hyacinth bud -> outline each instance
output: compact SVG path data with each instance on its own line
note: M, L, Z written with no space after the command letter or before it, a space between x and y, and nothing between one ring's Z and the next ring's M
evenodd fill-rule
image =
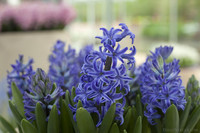
M190 95L192 101L191 102L191 107L192 109L195 105L196 106L200 104L200 94L199 96L200 92L200 89L199 82L194 75L192 75L187 84L186 92L185 96L186 94L186 97L187 101Z
M36 73L32 78L30 86L29 84L29 89L30 93L26 92L25 93L23 99L24 97L24 101L25 115L27 119L32 121L35 120L35 112L36 104L39 103L40 103L46 114L47 120L50 112L53 106L53 105L57 105L58 109L59 107L59 98L64 94L63 90L59 87L56 87L56 85L52 83L48 76L45 73L42 69L37 69Z

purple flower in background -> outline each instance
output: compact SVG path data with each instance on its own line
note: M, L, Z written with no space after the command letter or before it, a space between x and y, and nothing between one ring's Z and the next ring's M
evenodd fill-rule
M59 106L59 98L64 95L64 94L63 90L59 87L56 87L56 85L52 83L52 82L42 69L37 69L36 73L32 78L31 83L29 86L29 91L31 92L25 92L24 97L23 95L24 101L25 115L27 119L32 121L35 120L35 108L37 103L40 103L46 114L48 121L48 116L53 106L53 105L57 105L58 108Z
M124 121L123 116L124 107L126 102L125 97L130 90L129 85L129 81L132 79L127 75L125 65L125 60L127 60L134 65L134 57L136 50L131 48L129 53L125 53L129 50L127 47L121 50L120 49L120 45L119 43L115 49L116 44L115 43L120 41L128 35L132 35L132 40L134 34L130 32L125 24L119 24L127 28L117 29L111 28L109 32L106 28L101 28L103 31L103 37L96 37L101 39L101 44L102 42L104 47L100 46L98 51L94 51L87 55L85 57L84 63L82 67L82 71L83 75L81 76L81 80L76 90L76 96L74 99L75 102L81 101L84 107L87 111L91 113L95 113L99 116L99 120L96 126L98 127L101 123L104 116L108 110L112 103L116 103L116 115L115 119L121 122L121 125ZM76 104L75 107L70 107L75 114L76 111Z
M76 87L79 82L79 77L80 67L78 62L77 61L76 53L75 49L71 49L70 45L67 52L64 51L65 43L61 41L57 41L57 42L54 46L54 48L51 55L49 57L50 64L49 68L49 72L48 75L50 76L51 80L55 82L64 90L69 90L69 92L74 85Z
M180 71L179 66L179 60L174 59L172 62L168 63L166 61L173 49L174 48L165 46L166 47L162 47L156 48L155 53L152 52L152 55L148 56L147 60L146 61L141 68L141 75L139 76L140 84L140 90L142 94L142 101L144 105L147 104L145 113L144 114L152 125L156 123L153 120L161 117L161 115L159 114L157 109L159 109L164 113L166 113L167 108L172 104L173 104L179 109L185 110L184 109L186 101L184 97L185 97L184 87L182 85L182 81L179 75L178 75Z
M1 6L0 11L0 31L16 31L23 30L21 31L34 30L57 29L63 29L65 25L69 24L76 16L75 10L71 7L63 4L57 4L42 2L26 2L24 3L23 3L18 6L12 6L4 5L6 6Z
M69 45L68 49L69 50L65 52L64 47L65 49L65 43L61 41L57 41L57 42L54 46L54 48L51 55L49 57L50 66L49 67L49 72L48 74L52 80L58 84L63 90L67 90L71 91L72 86L77 87L78 84L80 79L80 74L81 68L83 64L84 59L86 55L87 54L93 50L92 46L90 45L85 46L79 53L79 55L77 55L75 49L72 49Z
M12 93L11 86L12 82L15 82L16 85L19 89L22 94L24 94L25 91L28 91L29 93L29 85L31 81L30 78L35 73L33 69L32 68L33 59L29 59L27 63L25 65L23 55L19 55L19 60L16 60L16 64L10 65L12 66L12 70L10 73L9 71L7 75L8 89L9 87L8 94L9 98L12 98Z

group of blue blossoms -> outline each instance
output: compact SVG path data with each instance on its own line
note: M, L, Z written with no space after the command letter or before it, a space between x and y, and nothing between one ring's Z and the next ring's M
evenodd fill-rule
M136 68L134 55L136 54L136 50L135 46L122 48L119 42L129 35L133 45L135 36L124 23L120 23L121 29L116 29L112 28L108 30L104 28L100 28L103 32L103 36L97 36L96 38L100 39L102 45L99 46L99 50L94 50L92 45L85 46L77 55L76 51L69 46L67 51L65 51L65 43L61 41L57 41L49 58L50 63L47 75L43 70L38 68L35 72L33 68L32 69L33 59L29 59L28 63L24 63L23 55L20 55L18 60L16 60L16 64L11 65L13 70L7 74L7 81L9 86L8 95L11 100L12 98L11 83L14 82L20 90L23 95L25 113L26 119L31 121L35 120L35 108L38 101L47 114L47 121L53 105L56 105L59 111L59 98L64 96L66 90L71 91L72 87L76 87L76 95L74 99L75 105L69 105L74 115L74 119L76 119L75 115L77 108L77 104L79 100L81 101L83 106L88 112L98 114L98 120L97 127L100 125L105 114L108 110L112 103L116 103L115 120L123 124L124 120L123 114L125 105L127 107L127 95L135 95L131 84L137 84L142 97L141 100L146 107L144 114L151 125L156 124L153 119L161 118L161 114L157 112L160 110L165 114L168 107L173 104L179 109L185 110L184 109L186 103L184 88L182 85L182 81L179 75L179 60L175 59L171 62L166 61L173 51L173 47L164 46L159 47L147 57L146 61L140 66ZM54 87L54 83L56 83L56 88Z

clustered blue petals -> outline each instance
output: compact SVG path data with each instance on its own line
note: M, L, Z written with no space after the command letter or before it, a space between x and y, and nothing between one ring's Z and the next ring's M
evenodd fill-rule
M27 63L25 65L23 55L19 55L19 60L16 60L16 64L10 65L12 66L12 70L10 73L9 71L7 75L8 89L9 87L8 94L9 98L12 98L12 93L11 86L12 82L15 82L16 85L19 89L22 94L24 94L25 91L28 91L30 82L31 82L30 77L35 74L34 70L32 69L33 59L29 59Z
M76 55L76 51L69 46L67 51L66 53L64 49L65 47L65 43L61 41L57 41L57 42L54 46L53 53L51 54L49 58L50 64L49 69L49 73L48 73L51 79L59 85L63 90L67 90L71 91L71 89L74 85L75 88L79 82L79 77L81 69L81 67L83 64L84 58L86 55L87 54L92 51L92 46L90 45L88 45L81 50L78 56Z
M159 109L164 113L166 113L167 108L172 104L173 104L179 109L185 110L184 109L186 101L184 97L185 97L185 91L184 93L185 88L182 85L182 81L179 75L178 75L180 71L179 66L179 60L174 59L172 62L168 63L166 61L173 49L173 47L164 46L166 47L162 47L156 48L155 53L152 52L152 55L148 56L147 60L146 61L141 67L141 72L139 76L140 84L140 90L142 94L142 99L143 104L147 104L145 113L144 114L152 125L156 123L152 120L155 119L159 118L162 116L158 113L158 109Z
M32 76L31 84L29 86L29 91L31 92L25 92L23 97L24 99L24 103L25 115L27 119L28 120L32 121L36 119L35 116L35 108L37 103L40 103L46 114L47 119L45 120L48 120L49 114L54 104L55 105L59 108L59 98L65 94L62 89L58 86L57 88L55 84L52 83L52 82L42 69L37 69L36 74Z
M96 37L100 39L102 44L104 45L99 47L99 51L95 51L85 56L84 63L82 67L82 75L80 79L81 80L76 90L76 96L74 99L75 102L82 101L83 107L87 109L91 113L95 113L99 116L99 120L96 126L98 127L100 125L105 114L113 103L116 103L116 115L115 120L121 121L121 125L124 121L123 117L124 107L126 102L125 97L130 90L129 81L132 79L126 74L125 61L126 60L130 61L128 63L134 66L135 60L134 56L136 52L134 45L130 50L131 52L127 54L128 48L120 49L120 43L116 47L116 42L120 41L128 35L131 36L131 39L134 39L134 34L130 32L125 24L120 24L122 27L122 29L116 29L112 28L108 31L105 27L100 29L103 30L103 37ZM72 111L75 113L77 108L71 106Z

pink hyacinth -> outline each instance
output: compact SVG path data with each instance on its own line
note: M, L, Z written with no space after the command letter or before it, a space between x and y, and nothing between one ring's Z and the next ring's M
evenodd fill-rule
M50 29L60 24L62 25L66 25L70 23L76 16L75 10L71 7L65 4L55 4L51 3L35 2L30 2L26 3L22 3L21 5L15 7L13 6L3 5L5 6L0 6L0 31L2 30L2 26L3 24L7 24L11 21L13 21L15 22L17 26L19 26L21 30L26 30L24 31L31 30L37 30L43 28Z

